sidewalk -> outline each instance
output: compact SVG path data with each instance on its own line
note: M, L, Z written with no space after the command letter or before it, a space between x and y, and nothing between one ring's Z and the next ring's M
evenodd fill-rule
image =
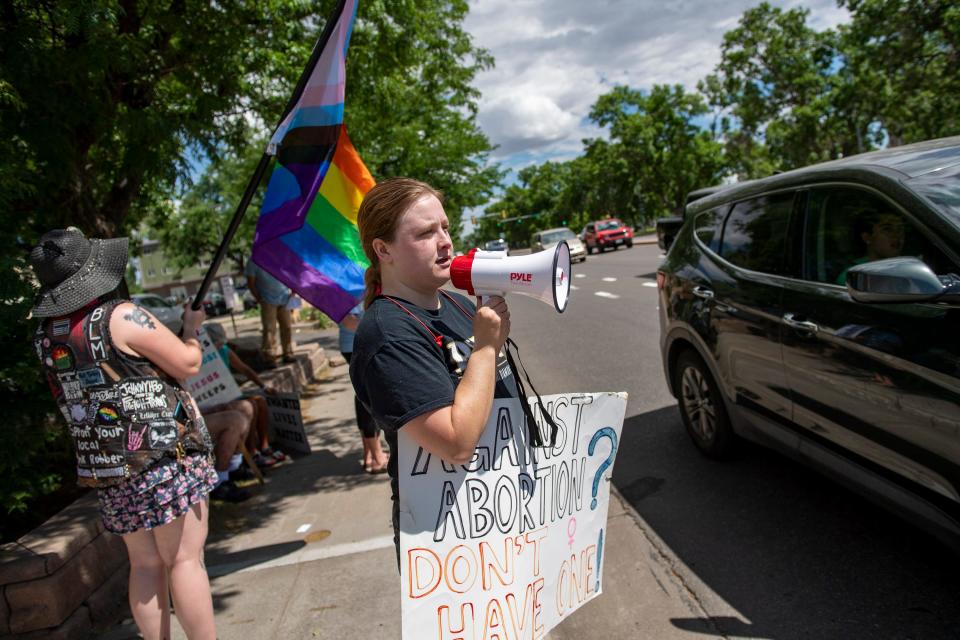
M313 453L272 468L263 487L249 486L255 497L240 505L213 503L206 555L220 640L249 640L329 638L348 640L373 637L400 639L400 588L393 549L388 476L365 475L359 463L362 449L353 411L353 394L345 365L330 368L326 378L304 390L302 405L305 426ZM604 594L579 610L549 635L550 640L642 638L713 638L712 625L691 588L679 576L676 561L614 489L611 498L604 575ZM131 619L100 637L104 640L125 640L139 637ZM677 621L696 621L697 632L681 631ZM174 621L173 639L184 640L186 636ZM322 337L332 339L335 332L327 330Z

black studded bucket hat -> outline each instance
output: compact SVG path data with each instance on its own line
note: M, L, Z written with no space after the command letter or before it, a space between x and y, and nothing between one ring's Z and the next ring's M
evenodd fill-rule
M41 237L39 242L31 251L30 260L34 271L42 286L32 312L33 317L54 317L67 315L83 307L100 296L113 291L124 277L128 256L128 238L89 239L76 227L49 231Z

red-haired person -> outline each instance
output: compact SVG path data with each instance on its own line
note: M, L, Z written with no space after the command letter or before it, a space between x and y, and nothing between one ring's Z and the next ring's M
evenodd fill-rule
M370 262L366 275L365 312L356 332L349 372L358 398L382 428L391 450L388 468L393 490L393 521L399 561L399 490L397 478L397 438L400 428L428 452L451 463L469 462L490 415L494 398L517 397L519 393L502 354L510 328L510 315L504 298L492 297L478 309L467 297L440 289L449 281L453 247L440 193L420 181L404 178L381 181L366 194L357 215L363 249Z

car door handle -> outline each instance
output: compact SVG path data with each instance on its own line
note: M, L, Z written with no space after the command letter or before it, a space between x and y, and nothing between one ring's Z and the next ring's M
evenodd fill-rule
M701 286L697 286L692 289L692 294L699 298L706 300L712 300L714 297L714 292L707 288Z
M817 324L809 321L805 321L796 319L795 315L791 313L787 313L782 316L783 321L786 325L799 330L810 332L816 332L820 330Z

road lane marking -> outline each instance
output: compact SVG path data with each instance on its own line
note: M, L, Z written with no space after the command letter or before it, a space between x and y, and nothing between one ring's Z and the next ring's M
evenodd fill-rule
M598 291L593 294L597 296L610 299L617 299L621 296L608 292L602 291Z
M603 276L602 281L607 282L616 282L618 278L614 277L604 277Z
M574 274L574 277L577 278L584 278L587 276L584 274L576 273L578 274Z
M572 290L579 290L579 287L575 286L576 285L571 285L570 288Z
M324 547L323 545L318 546L306 545L299 549L272 559L266 559L258 560L255 556L245 560L207 566L207 572L210 578L215 578L230 574L243 573L337 557L386 548L394 546L392 534L357 542L345 543Z
M643 281L642 286L646 287L650 287L654 288L658 286L657 285L655 282L644 282Z

